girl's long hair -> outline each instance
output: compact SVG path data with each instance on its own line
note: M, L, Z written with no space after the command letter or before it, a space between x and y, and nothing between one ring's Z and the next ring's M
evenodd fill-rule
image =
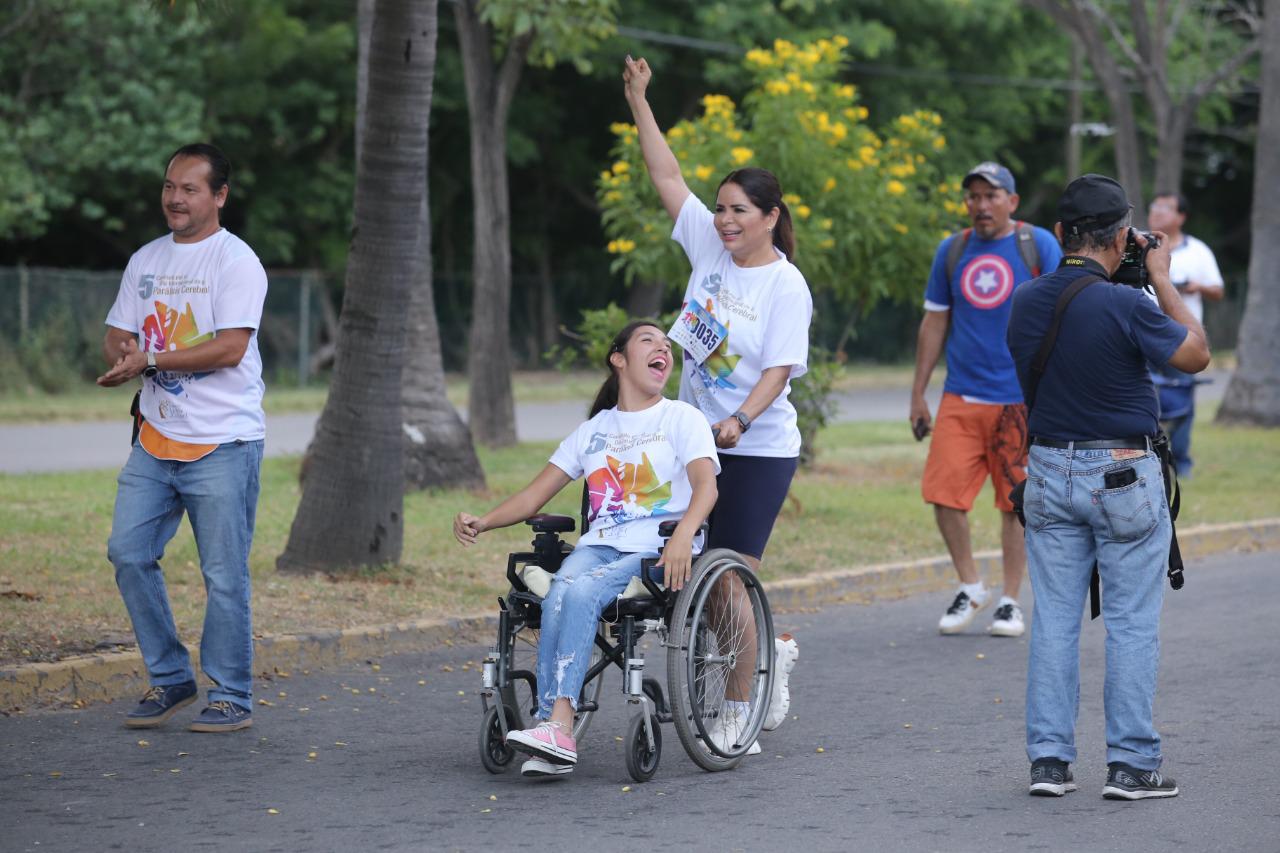
M649 319L637 319L630 322L620 330L613 340L604 360L605 367L609 370L609 375L600 388L590 409L589 417L593 417L600 412L616 406L619 398L619 372L610 361L612 354L624 351L631 338L638 329L646 326L660 328L655 320Z
M779 181L773 173L765 169L753 167L747 167L730 172L721 182L720 187L727 183L733 183L741 188L753 204L766 214L775 208L779 209L779 216L772 232L772 244L785 255L789 261L794 261L796 250L796 242L792 220L788 207L783 200Z

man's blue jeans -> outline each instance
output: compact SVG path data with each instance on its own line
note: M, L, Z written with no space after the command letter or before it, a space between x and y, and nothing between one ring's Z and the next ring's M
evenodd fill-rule
M1101 581L1101 601L1106 630L1106 671L1104 695L1108 763L1122 762L1143 770L1159 768L1162 760L1160 738L1152 723L1159 653L1158 633L1171 532L1171 526L1158 458L1151 452L1134 459L1116 460L1110 450L1069 450L1033 446L1030 451L1025 501L1028 568L1035 599L1030 644L1026 709L1027 754L1031 761L1048 756L1070 762L1076 761L1075 730L1079 701L1079 638L1093 562L1097 560ZM1133 484L1113 489L1103 488L1106 473L1132 467L1138 479Z
M553 577L551 588L543 602L537 664L539 718L549 720L556 698L568 698L576 710L593 648L597 625L602 611L625 590L632 578L639 577L642 558L655 557L656 553L631 553L600 545L578 545L563 561L559 570ZM661 577L662 569L653 571L656 580Z
M199 461L183 462L157 460L136 444L120 474L108 554L153 686L167 686L195 680L188 652L179 640L159 560L177 530L185 509L191 521L208 598L200 650L201 668L214 683L208 701L225 700L252 709L252 640L248 559L255 522L263 441L225 443Z

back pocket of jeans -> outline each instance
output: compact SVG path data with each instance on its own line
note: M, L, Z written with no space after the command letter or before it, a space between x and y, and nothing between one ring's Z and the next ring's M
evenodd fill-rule
M1094 491L1107 521L1111 540L1121 542L1134 541L1147 535L1157 524L1157 519L1146 488L1146 477L1140 477L1137 482L1115 489Z
M1027 527L1037 530L1043 529L1050 521L1046 513L1045 506L1046 481L1044 477L1028 475L1023 496L1023 509Z

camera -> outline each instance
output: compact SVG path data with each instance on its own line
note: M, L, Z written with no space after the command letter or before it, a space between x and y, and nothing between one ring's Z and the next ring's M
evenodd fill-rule
M1151 232L1139 232L1130 226L1128 233L1124 254L1120 264L1112 278L1113 282L1127 285L1132 287L1152 290L1146 266L1146 258L1149 251L1159 245L1159 239ZM1140 234L1146 239L1145 247L1139 245L1136 238Z

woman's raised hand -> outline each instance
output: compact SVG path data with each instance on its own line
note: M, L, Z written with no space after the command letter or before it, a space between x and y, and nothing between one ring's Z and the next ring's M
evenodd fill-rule
M652 77L652 72L645 58L634 59L628 54L624 61L624 92L628 100L644 98L647 87Z

